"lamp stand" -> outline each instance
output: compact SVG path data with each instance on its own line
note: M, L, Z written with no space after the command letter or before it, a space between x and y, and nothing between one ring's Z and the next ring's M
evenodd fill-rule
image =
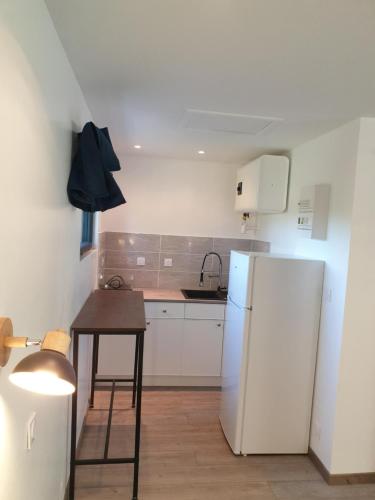
M11 351L11 346L8 345L8 339L13 339L13 328L12 321L8 318L4 317L0 317L0 366L2 367L6 365L9 359Z

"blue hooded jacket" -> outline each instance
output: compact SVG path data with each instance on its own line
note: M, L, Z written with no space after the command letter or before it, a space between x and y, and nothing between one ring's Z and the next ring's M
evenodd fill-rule
M119 161L113 149L109 134L107 128L98 129L93 122L87 122L78 137L78 148L73 160L67 188L68 197L71 204L76 207L88 212L103 211L113 208L126 202L111 172L120 170L121 168Z

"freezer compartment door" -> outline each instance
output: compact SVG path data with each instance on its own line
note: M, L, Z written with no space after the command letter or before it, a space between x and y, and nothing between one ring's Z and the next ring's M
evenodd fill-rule
M254 258L251 254L243 252L231 251L230 258L229 283L228 286L228 295L234 303L241 307L250 307L251 303L251 291L252 271Z
M222 367L222 394L220 416L221 425L227 440L232 449L235 454L240 454L241 450L242 427L244 402L245 382L247 358L250 311L237 306L228 300L224 330L223 356Z

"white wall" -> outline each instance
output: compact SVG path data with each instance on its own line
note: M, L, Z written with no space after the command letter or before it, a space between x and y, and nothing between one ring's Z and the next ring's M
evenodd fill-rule
M72 130L78 131L84 122L90 119L90 114L43 1L39 0L3 0L0 4L0 69L1 77L0 110L1 163L0 176L0 223L1 233L0 256L1 268L0 291L0 315L12 317L15 334L39 338L48 330L60 327L67 328L95 283L95 253L80 262L79 254L81 212L68 205L66 186L71 158ZM9 373L26 352L13 350L9 363L0 372L0 452L1 498L12 500L50 500L63 498L66 480L68 443L68 398L43 397L23 391L8 383ZM25 425L33 410L37 413L36 441L31 451L25 450ZM87 344L82 350L81 363L87 367ZM87 390L87 373L80 377L80 386Z
M375 233L374 229L375 201L374 189L375 185L375 119L361 119L354 197L348 279L341 361L336 413L332 465L332 471L336 473L375 472Z
M240 215L234 212L234 205L237 165L214 163L199 161L188 161L142 156L130 156L120 159L124 169L115 175L128 203L103 214L101 218L101 231L117 231L141 233L201 236L250 238L253 234L240 235Z
M312 426L311 447L329 470L332 470L332 453L338 378L344 315L346 286L351 230L354 183L357 159L359 120L350 123L301 146L291 152L291 172L288 209L285 214L261 216L261 229L256 237L270 241L272 251L288 252L325 260L326 264L317 371ZM305 234L297 230L298 197L302 186L317 183L329 183L332 190L331 194L328 233L326 242L308 239Z

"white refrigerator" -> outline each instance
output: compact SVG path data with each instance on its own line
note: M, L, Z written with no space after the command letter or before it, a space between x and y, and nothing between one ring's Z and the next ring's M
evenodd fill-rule
M231 251L228 293L224 333L222 372L222 394L220 414L221 425L227 440L235 454L302 454L308 452L312 402L316 361L324 266L323 262L288 256Z

